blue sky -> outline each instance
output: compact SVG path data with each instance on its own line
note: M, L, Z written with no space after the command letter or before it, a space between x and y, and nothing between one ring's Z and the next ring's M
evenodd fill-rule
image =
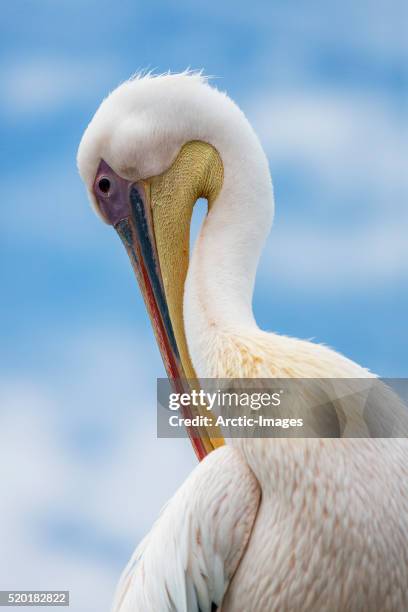
M108 609L114 584L132 549L157 514L159 508L196 462L185 440L155 440L155 378L164 372L127 258L113 231L99 222L90 209L75 167L76 148L89 119L106 93L141 67L159 71L202 68L240 104L254 125L269 157L276 198L276 221L260 265L254 303L257 319L263 328L327 343L383 376L406 376L408 335L407 152L407 6L400 0L325 2L196 2L79 0L17 0L3 8L0 32L3 50L0 62L2 93L0 98L2 213L0 228L1 279L0 416L2 439L0 460L3 489L11 492L2 501L0 510L3 553L0 563L0 588L70 588L75 612L89 610L92 589L99 609Z

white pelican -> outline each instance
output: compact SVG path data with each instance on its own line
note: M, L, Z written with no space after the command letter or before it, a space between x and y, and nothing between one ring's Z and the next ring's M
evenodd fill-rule
M169 376L234 378L269 377L362 378L372 376L368 371L325 346L261 331L254 320L251 303L257 263L273 217L273 192L267 160L256 136L242 112L226 95L211 87L201 75L187 73L157 77L145 76L125 82L103 101L83 136L78 153L79 170L97 212L118 231L128 251L143 292ZM201 427L191 438L201 462L163 510L152 530L138 547L122 577L113 606L116 612L246 611L404 612L408 611L408 445L405 439L235 439L221 447L221 441ZM189 227L193 205L200 196L208 199L208 210L189 262Z

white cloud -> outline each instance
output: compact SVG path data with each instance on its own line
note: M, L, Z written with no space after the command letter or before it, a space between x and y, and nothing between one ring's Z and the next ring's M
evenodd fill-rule
M238 3L234 0L226 0L218 5L216 14L207 2L200 0L195 3L195 11L203 17L219 20L225 28L238 24L245 26L246 30L252 32L255 27L260 34L269 32L274 51L286 42L296 53L300 47L300 54L308 51L314 45L321 47L322 43L326 43L325 47L320 49L321 54L326 50L328 44L341 45L342 49L353 48L357 51L364 51L383 60L398 53L406 53L406 35L405 30L406 4L404 0L377 0L374 6L371 0L343 0L341 5L320 1L308 4L258 2L253 4L249 12L245 3ZM179 4L188 10L192 6L188 0L180 0ZM284 38L284 42L276 38L276 32ZM257 49L259 57L263 46L259 45Z
M0 450L0 467L3 496L0 508L0 538L2 542L0 569L2 588L37 589L69 589L71 593L71 608L77 612L108 609L120 571L127 561L127 552L120 564L116 554L110 559L109 546L113 542L115 549L131 551L158 515L160 509L197 463L187 440L156 440L155 435L155 359L146 347L146 341L123 330L100 329L72 336L69 342L66 337L54 338L55 363L32 382L20 372L19 377L0 380L0 424L2 435ZM72 435L87 420L96 430L102 421L107 432L107 439L95 458L74 445ZM79 534L67 543L64 534L65 525ZM109 552L97 553L106 544Z
M53 58L46 56L12 62L3 70L4 74L2 78L2 104L9 117L30 116L37 116L54 112L67 105L75 105L89 99L95 99L95 90L101 91L101 95L105 96L115 83L116 66L111 59L104 58L99 60L87 59L69 59L65 57Z
M405 153L408 143L408 134L405 121L389 103L373 95L359 95L342 92L317 90L313 92L281 92L274 94L258 94L256 99L249 105L248 114L254 125L270 158L272 167L280 163L290 164L310 176L318 185L342 195L363 188L375 203L383 204L386 197L396 197L408 194L408 181L405 166ZM400 201L388 201L387 206L402 208L405 204Z
M408 243L406 239L408 183L405 162L408 136L403 117L384 100L369 95L359 96L331 91L317 91L312 94L295 95L286 91L273 95L258 95L248 112L271 160L272 170L285 168L308 178L304 183L306 206L299 202L295 219L293 210L286 210L279 184L275 184L277 195L277 219L281 220L272 233L262 260L259 279L263 282L280 282L284 285L316 291L357 291L407 281Z
M51 248L56 250L67 249L79 256L104 247L113 249L115 240L113 229L105 225L95 214L90 205L83 185L76 170L75 155L73 151L72 158L51 160L34 164L26 168L18 167L18 173L10 173L3 179L3 200L11 204L5 208L0 232L4 238L18 243L24 235L25 246L31 245Z
M408 242L406 238L407 221L400 224L394 220L386 224L369 224L360 228L346 227L335 230L320 226L287 224L276 228L272 233L262 258L259 273L259 280L265 290L270 286L272 291L287 287L305 290L313 294L345 292L359 293L371 288L381 287L385 288L406 285L408 278Z

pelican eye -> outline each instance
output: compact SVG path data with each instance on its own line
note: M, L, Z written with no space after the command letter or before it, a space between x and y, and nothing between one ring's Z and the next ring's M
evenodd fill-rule
M104 195L108 194L111 188L111 182L107 177L103 177L99 179L98 183L98 187L101 193L106 194Z

